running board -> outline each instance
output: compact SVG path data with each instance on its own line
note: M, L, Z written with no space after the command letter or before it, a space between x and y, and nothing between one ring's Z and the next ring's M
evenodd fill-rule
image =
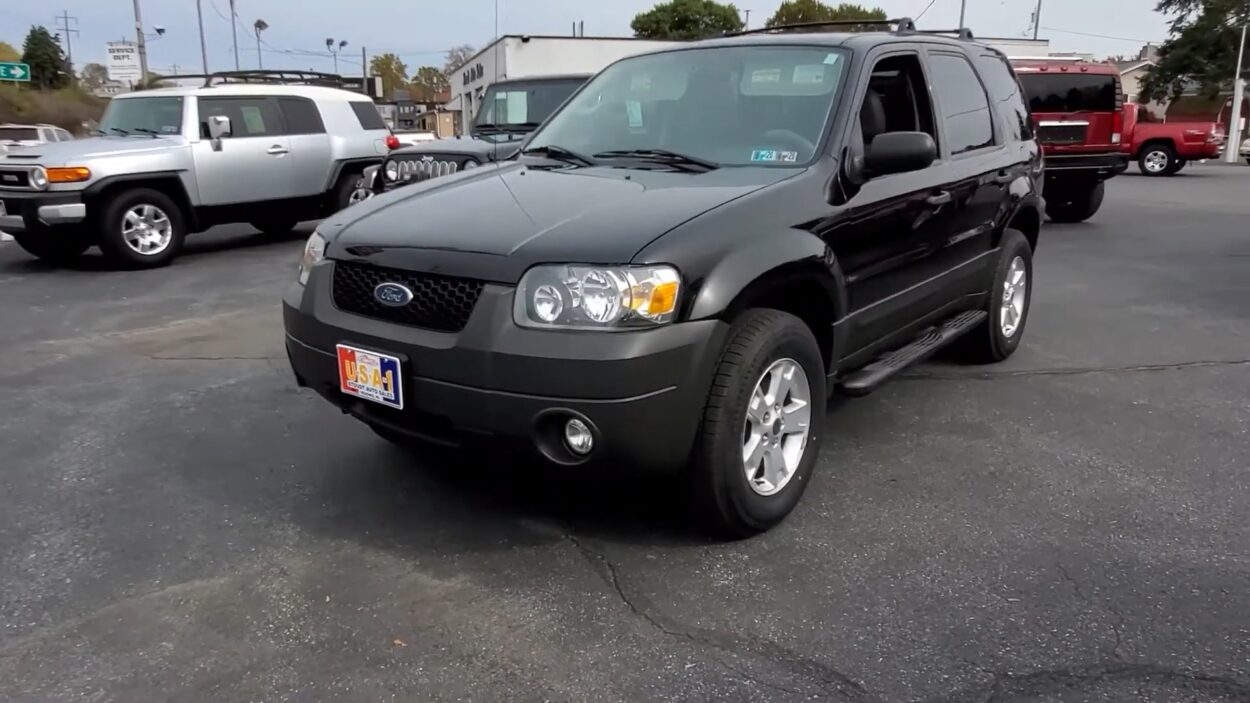
M869 393L891 377L903 370L926 359L939 350L985 320L987 312L982 310L964 312L926 330L908 345L894 350L844 378L839 385L839 389L848 395L861 396Z

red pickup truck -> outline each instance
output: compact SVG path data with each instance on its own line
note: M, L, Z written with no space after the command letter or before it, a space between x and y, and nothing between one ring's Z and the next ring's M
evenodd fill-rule
M1160 122L1155 120L1149 111L1134 103L1124 103L1122 151L1138 162L1141 173L1147 176L1171 176L1183 168L1189 160L1216 158L1220 155L1225 138L1223 126L1216 122Z

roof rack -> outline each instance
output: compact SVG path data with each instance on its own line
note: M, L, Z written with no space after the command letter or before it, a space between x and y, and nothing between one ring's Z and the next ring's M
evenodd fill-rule
M874 28L883 26L896 34L909 34L913 33L954 35L959 39L969 41L974 39L971 29L965 28L954 30L919 30L911 18L901 17L902 18L880 20L872 19L838 20L798 23L759 28L724 34L727 36L734 36L801 31L808 31L821 28L854 27L863 27Z
M203 88L219 84L253 83L270 84L305 85L339 88L354 87L359 91L360 79L345 78L337 74L309 71L281 69L274 70L254 70L222 71L205 74L183 74L158 77L157 81L200 79L204 81Z

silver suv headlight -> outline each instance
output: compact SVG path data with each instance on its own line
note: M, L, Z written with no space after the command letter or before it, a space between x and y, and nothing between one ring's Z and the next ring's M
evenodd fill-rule
M514 319L518 325L532 328L602 330L608 331L652 326L670 323L675 318L681 285L679 272L671 266L643 266L609 267L592 265L558 264L535 266L522 277L514 299Z
M43 167L35 167L30 170L29 177L30 185L37 190L45 190L49 183L47 173Z
M314 232L307 241L300 258L298 280L300 285L305 285L308 280L312 267L324 259L326 240L318 232Z

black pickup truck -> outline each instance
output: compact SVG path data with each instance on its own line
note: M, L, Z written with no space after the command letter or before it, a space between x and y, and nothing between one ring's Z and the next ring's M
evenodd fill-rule
M391 441L478 444L489 438L509 440L558 465L668 470L656 490L691 490L713 529L738 537L766 530L789 514L810 480L827 430L826 399L835 390L859 396L947 345L972 363L1004 360L1021 344L1030 304L1033 256L1042 219L1041 158L1018 81L1004 55L971 39L918 32L910 20L897 20L889 31L827 34L828 27L771 28L624 59L606 68L564 104L511 160L409 186L326 219L307 243L298 277L283 299L286 345L296 380Z

